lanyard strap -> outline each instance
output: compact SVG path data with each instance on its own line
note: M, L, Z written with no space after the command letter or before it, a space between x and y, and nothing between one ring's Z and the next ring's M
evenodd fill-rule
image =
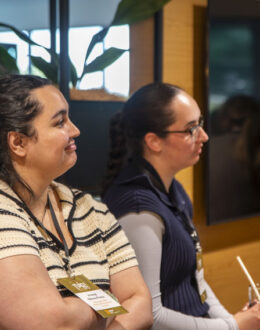
M152 183L155 187L157 189L161 192L168 196L168 197L170 201L170 197L166 190L164 185L160 177L154 168L148 162L143 159L137 161L135 166L137 166L138 170L142 173L148 175ZM200 243L200 240L197 232L191 219L186 210L178 210L178 214L180 217L184 227L190 236L194 244L196 252L201 252L202 250Z
M181 217L185 227L191 238L195 246L196 252L201 252L202 250L200 243L200 240L198 234L190 217L185 211L181 211L183 212L179 212L179 214Z
M70 277L72 273L72 272L69 261L69 249L63 234L58 221L52 205L50 199L48 195L48 199L47 202L49 207L53 222L57 232L59 235L62 241L64 246L65 256L67 258L62 258L68 271Z

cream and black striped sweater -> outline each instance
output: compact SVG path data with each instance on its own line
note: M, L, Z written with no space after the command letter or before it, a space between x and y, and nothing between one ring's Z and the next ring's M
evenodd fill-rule
M110 284L109 276L127 268L137 265L135 254L128 240L114 216L109 212L107 206L93 199L90 195L74 189L69 188L56 182L52 182L52 186L57 192L60 198L64 219L73 238L73 244L70 250L70 264L76 275L83 274L97 285L104 289L108 289ZM66 266L63 260L64 254L63 244L54 236L40 227L38 221L30 212L26 206L6 183L0 180L0 259L12 256L27 254L38 255L46 268L50 277L60 292L63 296L68 295L68 291L59 285L56 280L67 276Z

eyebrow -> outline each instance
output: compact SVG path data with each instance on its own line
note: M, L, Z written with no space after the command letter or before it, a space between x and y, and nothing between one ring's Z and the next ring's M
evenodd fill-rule
M193 120L191 121L184 125L186 126L183 127L188 127L189 126L197 123L197 120ZM200 115L198 121L204 116Z
M54 114L51 119L54 119L61 115L65 115L69 112L67 110L63 109L59 111Z

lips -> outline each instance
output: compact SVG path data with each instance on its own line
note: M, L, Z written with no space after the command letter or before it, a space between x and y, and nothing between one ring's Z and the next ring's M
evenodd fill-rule
M65 151L74 151L78 148L77 147L74 141L71 141L67 147L66 146Z
M198 150L197 150L196 154L201 154L202 152L202 146L203 148L202 144Z

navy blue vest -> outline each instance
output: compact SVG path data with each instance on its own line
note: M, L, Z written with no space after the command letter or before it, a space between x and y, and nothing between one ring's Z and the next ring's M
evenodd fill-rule
M162 181L157 173L152 166L143 159L136 159L120 172L120 174L105 194L103 201L107 204L112 213L119 218L130 212L138 213L142 211L150 211L157 214L164 220L165 228L165 233L163 237L163 246L161 266L161 284L162 304L166 307L189 315L198 316L202 316L206 314L209 308L207 303L202 304L199 295L196 281L194 275L196 267L196 253L194 244L188 232L183 220L183 215L192 218L192 206L190 201L179 181L173 180L168 195L163 186Z

